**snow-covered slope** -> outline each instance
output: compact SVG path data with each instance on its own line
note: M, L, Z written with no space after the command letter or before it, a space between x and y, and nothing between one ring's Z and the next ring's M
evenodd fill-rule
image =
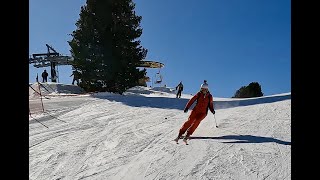
M58 83L47 82L45 83L37 83L29 84L29 98L39 97L37 96L41 95L39 94L47 96L48 95L56 95L60 96L65 95L73 95L84 94L85 92L83 89L78 86L75 85Z
M160 89L155 89L144 87L136 87L129 90L123 95L117 95L110 93L100 93L84 96L57 97L49 99L44 99L46 113L30 116L29 127L29 179L35 180L60 179L116 179L175 179L191 179L291 179L291 93L282 94L265 97L245 99L231 99L214 97L216 108L216 115L209 114L201 123L194 133L189 145L176 144L172 141L177 135L179 129L190 113L183 113L182 109L191 96L183 94L181 99L176 99L172 88ZM218 123L218 129L214 126Z

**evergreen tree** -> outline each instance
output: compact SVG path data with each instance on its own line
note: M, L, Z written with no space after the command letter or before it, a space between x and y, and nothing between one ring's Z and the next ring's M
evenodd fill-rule
M115 92L121 94L131 87L138 85L138 80L144 76L145 70L140 70L136 67L140 61L145 58L147 54L147 50L142 47L138 39L142 33L142 29L140 25L142 17L135 14L135 4L130 0L87 0L87 4L81 7L80 18L76 23L77 29L71 34L73 38L69 43L74 61L73 68L79 72L81 81L78 85L88 91L102 91Z
M232 98L239 98L243 97L248 96L247 93L248 95L247 91L246 86L242 86L239 90L237 90L235 94Z
M250 97L259 97L263 96L263 95L260 84L257 82L253 82L248 85L248 86Z
M237 90L235 94L232 98L246 98L255 97L259 97L263 96L262 90L260 84L257 82L253 82L251 83L247 86L243 86L238 90Z

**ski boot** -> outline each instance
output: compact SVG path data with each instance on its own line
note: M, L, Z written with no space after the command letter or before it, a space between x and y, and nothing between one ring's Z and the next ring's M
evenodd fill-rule
M188 140L190 139L189 136L185 136L183 139L183 141L187 146L188 144Z
M179 136L173 140L178 144L178 142L181 137L182 136Z

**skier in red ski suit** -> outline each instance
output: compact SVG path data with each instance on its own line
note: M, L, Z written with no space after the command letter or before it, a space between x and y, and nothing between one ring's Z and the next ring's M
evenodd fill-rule
M184 109L185 114L191 106L197 100L196 104L190 114L187 121L183 124L179 131L178 137L173 140L177 142L186 131L187 131L187 133L183 140L186 142L196 129L202 120L207 116L208 110L209 109L214 115L215 113L213 102L213 98L208 89L208 85L206 82L203 84L201 84L200 91L189 100Z

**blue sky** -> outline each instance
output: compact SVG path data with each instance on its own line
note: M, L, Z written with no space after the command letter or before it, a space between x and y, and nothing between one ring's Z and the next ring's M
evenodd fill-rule
M281 93L291 92L291 0L203 0L199 1L193 0L133 0L136 4L136 14L142 16L141 26L144 32L140 38L142 47L148 49L147 60L161 61L166 66L159 71L163 77L163 83L170 87L175 87L181 80L184 85L184 93L193 94L197 92L204 79L208 81L210 90L215 97L231 97L240 87L245 86L252 82L257 82L261 85L264 95L271 95ZM45 0L29 0L29 54L47 52L45 44L51 45L61 54L70 55L70 48L67 41L71 39L70 33L77 28L75 24L79 17L80 7L85 4L86 0L70 0L66 1L60 0L53 1ZM72 83L71 66L58 66L59 82L68 84ZM29 69L29 82L35 82L36 73L40 75L44 68L35 68L30 64ZM157 79L156 74L160 69L147 69L147 74L153 81ZM147 85L156 85L151 82Z

